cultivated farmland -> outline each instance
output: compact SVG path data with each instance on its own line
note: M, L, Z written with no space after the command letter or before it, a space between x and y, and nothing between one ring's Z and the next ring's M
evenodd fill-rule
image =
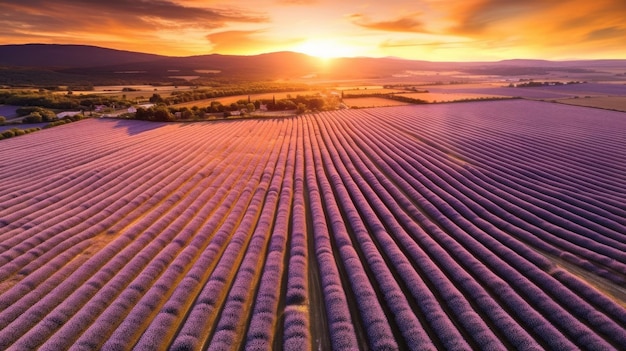
M431 103L434 102L449 102L466 100L477 99L485 99L503 97L510 97L512 96L507 96L492 94L459 93L454 93L439 92L435 93L411 93L397 94L397 96L405 97L415 99L423 100Z
M626 119L624 113L521 100L334 111L282 119L224 121L213 123L173 124L120 120L86 120L0 142L0 349L81 350L237 349L256 350L280 349L467 350L616 350L626 345L626 138Z
M208 99L199 100L176 104L173 106L180 107L186 107L190 108L194 106L201 107L207 107L211 105L211 102L218 101L224 105L228 105L242 100L246 100L250 99L251 101L260 100L284 99L290 97L295 97L299 95L313 95L319 92L314 91L304 91L300 91L271 93L249 94L229 96L220 97Z
M352 108L357 107L355 108L377 107L396 106L409 105L409 103L378 97L359 97L357 98L346 98L342 99L343 103L347 106Z
M579 106L586 106L590 107L607 109L626 112L626 96L604 96L600 97L593 97L561 99L556 100L561 103Z

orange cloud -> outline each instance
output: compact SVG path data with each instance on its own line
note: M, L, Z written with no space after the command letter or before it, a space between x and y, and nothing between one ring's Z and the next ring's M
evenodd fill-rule
M466 48L469 46L473 46L477 44L476 42L464 41L427 41L405 40L386 40L379 44L379 47L384 48L392 48L415 47L428 47L438 49L453 49Z
M208 39L212 47L211 52L217 53L238 54L247 54L253 52L268 52L278 50L285 50L282 48L298 43L301 39L289 39L279 38L271 40L264 37L265 30L233 30L214 33L205 36Z
M448 34L476 36L504 33L509 34L515 32L522 36L533 35L540 33L558 35L564 32L579 31L591 31L626 23L626 3L622 0L574 0L556 1L534 0L468 0L452 5L446 3L440 10L446 13L447 19L453 24L444 31Z
M192 39L188 34L195 31L209 30L224 27L231 23L255 24L269 22L268 18L254 11L229 8L208 7L193 3L183 4L168 0L145 1L139 0L119 0L97 1L62 0L52 2L43 0L22 0L18 2L3 3L0 15L0 25L3 29L0 40L51 43L76 43L102 45L113 43L113 47L140 50L141 46L150 46L151 52L155 47L170 48L169 52L176 52L178 48L193 46L185 41L164 43L174 38Z
M626 27L610 26L611 27L606 27L593 30L593 31L589 32L586 38L591 41L600 40L608 40L617 39L623 42L624 47L626 47Z
M277 3L281 5L309 5L318 3L318 0L278 0Z
M384 31L396 32L422 33L426 32L423 23L415 18L418 14L409 15L387 21L373 21L363 14L353 14L348 16L354 24L369 29Z
M452 3L443 1L434 1L429 3L440 12L447 25L436 31L438 35L465 38L488 44L472 46L467 49L498 51L510 55L537 55L547 58L577 57L578 53L596 50L615 54L616 50L609 45L625 45L626 2L622 0L574 0L556 1L534 0L467 0L463 2ZM515 47L514 53L508 52L511 47Z
M448 29L450 33L469 35L476 35L492 29L497 25L521 18L527 18L535 14L543 12L554 6L555 2L540 0L470 0L451 5L447 5L445 10L448 14L450 19L455 23L452 27Z
M626 45L626 0L566 0L560 1L538 0L391 0L384 2L353 0L334 1L310 0L242 0L235 3L222 0L119 0L96 1L74 0L21 0L17 1L0 1L0 42L8 44L33 42L99 45L113 48L181 56L216 52L236 54L250 54L281 50L290 50L314 43L330 42L350 46L352 51L374 56L428 57L437 60L439 52L469 59L476 57L493 59L515 57L563 58L594 57L623 58Z
M249 48L256 49L265 45L266 43L261 40L254 38L255 34L259 33L256 31L240 31L234 30L232 31L227 31L219 32L207 35L206 37L212 45L212 52L221 53L234 53L238 52L243 48Z
M165 22L193 23L199 26L218 27L227 22L236 22L259 23L268 21L264 16L251 14L250 10L245 12L227 8L213 8L197 6L185 6L174 1L166 0L145 1L139 0L115 0L86 2L74 0L63 0L52 2L41 0L24 0L16 4L0 3L0 9L4 15L3 17L23 22L35 16L58 22L66 22L65 27L71 26L73 21L82 22L81 18L85 17L93 19L119 18L130 24L145 21L141 18L148 18L159 19ZM32 26L45 25L45 23L29 22Z

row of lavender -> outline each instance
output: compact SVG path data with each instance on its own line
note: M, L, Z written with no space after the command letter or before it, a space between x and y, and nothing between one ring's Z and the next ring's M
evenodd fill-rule
M562 257L623 287L625 274L625 215L617 200L625 197L624 119L620 114L590 113L586 119L570 115L580 110L567 107L558 107L546 112L544 104L516 101L497 104L472 104L470 111L452 111L443 107L423 108L417 115L414 107L323 114L316 120L323 146L313 145L312 150L321 150L324 168L318 171L317 180L328 178L332 184L324 194L338 194L328 202L337 204L348 228L333 228L339 256L344 245L357 249L356 260L342 257L348 271L354 269L352 262L373 262L364 269L373 285L368 294L377 294L390 324L397 327L396 334L374 335L370 330L373 322L362 317L360 326L370 338L370 344L393 340L406 342L405 347L425 347L407 336L428 334L437 347L453 349L473 348L560 349L614 349L626 343L626 318L622 307L554 264L550 257ZM402 293L385 296L396 288L389 286L389 275L377 266L382 261L405 282L404 296L413 298L423 330L397 311L404 311L407 302L396 300ZM423 281L442 309L450 320L447 328L430 320L434 313L426 310L425 299L415 281ZM507 165L494 166L495 154L506 155ZM365 301L370 310L367 314L385 318L370 301ZM368 291L362 278L354 294ZM581 159L596 159L597 166L589 162L574 162ZM561 179L556 176L556 170L565 168Z
M8 141L2 155L15 163L29 156L37 161L2 170L6 181L0 188L0 333L0 348L19 349L143 349L310 349L616 349L626 343L626 310L553 262L558 257L608 279L606 284L623 285L625 215L617 200L624 195L626 155L619 132L626 129L616 113L603 112L581 117L576 108L519 101L448 106L444 105L324 113L285 120L249 121L184 126L138 122L87 121L44 132L35 140L30 136Z
M626 212L624 206L626 174L624 140L620 125L623 121L618 114L606 114L584 109L584 114L573 114L577 111L566 107L553 107L547 120L541 104L524 103L521 107L511 102L512 108L518 108L528 114L524 123L516 127L510 116L501 117L494 111L473 110L465 115L476 114L471 119L471 125L451 126L443 133L413 131L417 136L442 139L448 144L443 152L461 153L468 163L458 172L471 181L463 181L465 187L484 195L476 200L482 207L502 218L514 213L515 217L508 221L515 225L511 232L546 253L568 260L596 274L623 285L626 272L626 247L625 240ZM473 136L483 134L490 129L497 129L499 134L492 134L489 138Z
M264 300L258 303L255 323L251 325L249 343L263 345L276 327L280 296L280 277L287 247L293 187L284 174L293 174L297 139L290 121L225 124L200 128L160 125L158 129L129 136L124 128L117 130L104 122L87 121L74 128L60 129L73 137L45 132L33 148L46 149L47 137L58 140L57 145L63 152L42 153L38 161L6 175L5 180L1 235L3 280L18 282L3 289L0 317L0 339L2 349L65 349L72 345L85 349L123 349L136 344L141 348L164 347L180 332L174 344L189 342L189 334L214 327L226 331L238 324L242 329L247 321L246 310L237 305L242 291L250 295L261 275ZM292 296L307 296L298 283L306 274L306 264L294 262ZM287 341L308 344L308 336L297 323L285 330L293 335ZM32 176L55 177L49 185L35 184ZM217 340L240 336L239 329L228 335L215 333ZM21 147L17 143L10 153L19 160ZM296 321L307 320L298 310L290 314ZM293 249L302 251L305 243L293 239ZM205 305L215 299L214 312L207 312ZM51 163L48 154L54 154L59 162ZM268 265L263 266L269 241ZM268 323L268 311L275 320Z

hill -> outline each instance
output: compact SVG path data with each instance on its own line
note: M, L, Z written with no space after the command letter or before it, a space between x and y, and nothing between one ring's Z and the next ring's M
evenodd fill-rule
M165 56L80 45L25 44L21 45L0 45L0 84L12 86L21 85L38 86L55 84L60 85L73 85L140 84L167 83L205 85L221 81L249 81L253 80L300 79L304 77L315 77L319 79L364 79L412 76L421 72L447 72L454 71L471 74L507 76L535 74L544 75L551 71L560 71L576 73L588 73L607 68L626 66L626 60L562 61L528 60L508 60L497 62L434 62L391 58L369 58L365 57L341 58L326 61L300 53L290 52L278 52L247 56L213 54L184 57Z
M153 61L164 57L157 55L111 49L92 46L80 45L38 44L25 44L23 45L0 45L0 66L24 67L37 68L70 68L89 67L109 65L112 63L119 64Z

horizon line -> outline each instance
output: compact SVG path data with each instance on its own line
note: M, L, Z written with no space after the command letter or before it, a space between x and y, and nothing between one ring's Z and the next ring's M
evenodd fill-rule
M418 61L434 63L495 63L511 61L529 61L560 62L572 62L579 61L583 62L596 61L626 61L626 57L622 58L573 58L559 59L537 58L523 58L519 57L495 60L455 61L445 60L437 61L413 58L409 58L396 56L362 56L364 55L355 56L320 57L295 50L284 50L272 51L249 54L236 54L213 52L202 54L187 55L183 56L167 55L141 51L135 51L91 44L29 42L18 44L14 43L8 44L0 44L0 47L40 45L41 46L62 46L85 47L97 48L116 51L157 56L165 58L182 58L197 57L214 55L244 57L252 57L264 55L284 53L290 53L297 54L320 60L329 61L339 59L390 59L406 61Z

